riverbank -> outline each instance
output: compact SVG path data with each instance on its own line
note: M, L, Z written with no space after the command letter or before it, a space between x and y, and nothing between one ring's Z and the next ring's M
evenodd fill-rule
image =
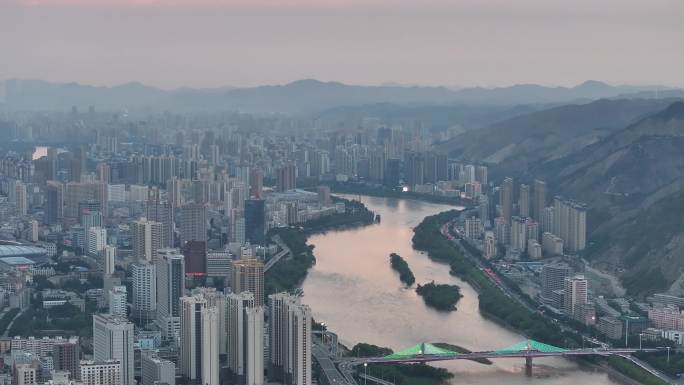
M298 288L306 277L308 271L315 263L315 257L313 253L313 247L307 243L309 237L314 234L324 233L331 230L340 230L365 226L375 223L374 213L367 208L363 203L336 197L335 201L345 202L345 213L334 214L304 223L298 227L286 227L272 229L267 236L269 239L278 235L291 251L291 255L276 264L265 274L264 287L266 295L281 292L291 292Z
M450 197L438 195L405 191L398 189L393 189L378 185L374 186L363 183L347 182L334 182L332 183L326 183L334 193L355 194L378 197L404 199L409 199L418 200L431 203L457 205L468 205L472 202L464 200L459 197Z
M577 348L580 336L574 333L563 332L558 325L551 322L540 314L531 312L524 306L508 297L488 279L483 271L470 260L449 240L441 232L442 226L454 219L459 213L453 210L427 217L415 228L413 240L414 248L426 252L431 259L448 264L450 268L450 274L457 276L469 283L478 293L480 312L495 321L533 339L552 345L569 348ZM651 385L664 385L663 381L638 367L632 363L616 357L610 357L603 363L624 375L638 382Z

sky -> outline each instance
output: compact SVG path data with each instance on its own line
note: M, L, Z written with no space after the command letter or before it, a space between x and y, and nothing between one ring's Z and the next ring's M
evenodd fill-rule
M0 79L19 78L101 85L113 85L134 81L163 88L190 87L250 86L285 83L307 78L356 84L379 84L390 83L457 86L502 86L514 84L574 85L590 79L619 84L684 86L684 51L681 47L684 40L684 0L295 0L0 0Z

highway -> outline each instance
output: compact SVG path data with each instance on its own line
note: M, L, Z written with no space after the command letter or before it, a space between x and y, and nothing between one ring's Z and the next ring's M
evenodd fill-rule
M266 272L277 263L286 255L290 254L290 250L288 246L283 242L279 235L274 235L273 240L283 249L267 261L267 262L264 266L264 272Z

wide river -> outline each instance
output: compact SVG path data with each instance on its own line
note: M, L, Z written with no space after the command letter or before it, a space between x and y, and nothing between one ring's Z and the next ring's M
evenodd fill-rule
M412 228L421 222L424 217L453 208L446 205L433 204L410 200L362 197L363 202L382 217L381 223L361 228L330 232L313 236L308 241L315 246L314 252L317 261L303 284L304 295L303 302L311 306L315 320L326 323L330 329L338 334L341 342L350 347L359 341L389 347L397 351L421 342L447 342L476 351L497 349L522 341L524 337L482 317L479 312L477 293L465 282L449 275L447 266L433 262L424 254L411 249ZM581 366L567 359L546 358L534 360L533 377L526 377L523 359L499 359L489 366L467 361L454 361L440 364L455 375L451 383L460 385L529 384L540 385L619 384L605 373ZM392 251L398 253L407 261L419 283L430 282L455 284L461 287L463 296L456 312L442 313L428 308L414 290L402 287L398 274L390 268L389 255Z

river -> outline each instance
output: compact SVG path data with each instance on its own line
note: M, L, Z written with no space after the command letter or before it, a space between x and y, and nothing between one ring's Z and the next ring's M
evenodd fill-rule
M338 333L341 342L349 347L360 341L388 347L398 351L421 342L447 342L476 351L498 349L521 341L525 338L479 315L477 293L465 282L449 275L447 266L433 262L425 255L412 249L411 242L414 227L426 216L453 208L452 206L389 198L361 197L369 209L381 215L382 223L360 228L329 232L310 237L309 242L315 246L316 265L312 268L303 284L304 295L303 302L311 306L315 320L325 322L332 331ZM450 383L462 385L523 384L546 385L565 385L588 384L597 385L620 384L604 373L561 358L535 359L533 377L526 377L523 359L499 359L489 366L467 361L455 361L438 364L456 375ZM460 286L463 297L457 305L457 312L441 313L426 307L413 288L407 289L403 287L396 272L390 268L389 255L392 251L400 254L408 263L416 278L416 283L425 283L433 280L437 283L450 283Z

